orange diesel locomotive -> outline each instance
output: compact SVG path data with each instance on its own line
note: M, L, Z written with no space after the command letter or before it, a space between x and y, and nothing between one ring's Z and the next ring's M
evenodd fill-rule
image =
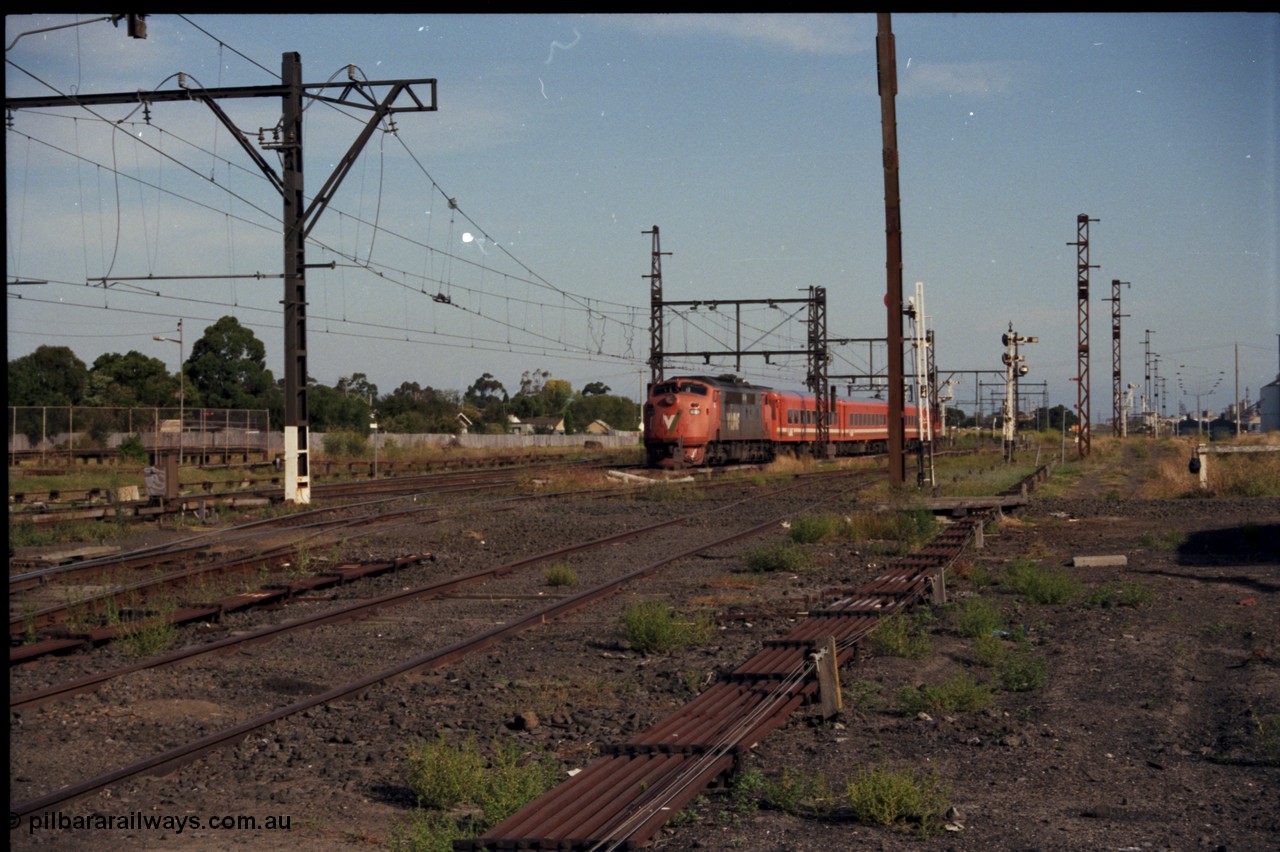
M747 383L739 379L693 376L668 379L652 387L644 409L643 425L648 464L652 467L696 466L771 461L779 452L813 453L817 436L816 400L813 395L781 392ZM887 451L887 403L871 401L838 400L829 414L829 439L838 457ZM904 411L905 447L914 448L920 442L916 407L908 405Z

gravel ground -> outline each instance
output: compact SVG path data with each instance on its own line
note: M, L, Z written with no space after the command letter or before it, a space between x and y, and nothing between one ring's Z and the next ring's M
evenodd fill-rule
M966 553L948 582L953 605L936 609L928 628L933 652L918 661L870 654L842 672L847 706L833 721L800 712L745 757L739 778L823 777L835 793L866 767L933 771L946 788L947 828L937 835L856 823L843 808L787 813L735 790L711 792L654 839L657 848L829 850L857 846L882 849L1270 849L1280 846L1280 776L1274 739L1280 704L1280 500L1136 501L1082 493L1043 501L989 529L984 549ZM419 670L337 702L287 717L231 748L216 750L164 777L133 777L46 814L10 830L14 848L77 849L376 848L415 805L405 779L405 752L415 740L437 735L517 742L532 751L553 749L565 771L585 765L605 746L660 721L794 623L795 614L830 589L875 577L887 560L846 543L809 545L816 568L803 574L746 572L741 555L757 540L682 560L585 611L513 638L443 669ZM10 801L25 801L92 772L111 769L474 633L566 592L546 586L542 567L477 585L472 593L438 604L397 608L356 624L318 629L187 666L134 674L88 695L11 716ZM436 561L342 591L360 597L466 572L702 508L726 507L742 493L709 488L680 500L664 489L651 495L473 508L439 524L407 525L346 545L338 556L379 559L430 550ZM942 682L961 671L984 683L996 679L955 627L966 597L988 597L1046 666L1045 685L1026 692L995 691L991 705L977 712L899 713L895 699L902 688ZM571 592L733 528L822 505L852 505L830 489L804 489L766 504L729 507L638 542L564 560L579 576ZM617 625L627 604L655 598L716 611L720 625L710 643L669 655L643 655L622 642ZM1070 571L1084 591L1071 603L1038 606L999 581L1018 559ZM11 672L11 693L121 663L121 651L108 649ZM92 815L170 817L168 828L57 828ZM327 605L314 601L277 612L238 615L216 628L216 636ZM1087 595L1136 583L1150 595L1137 606L1090 606ZM1074 556L1123 555L1124 567L1070 568ZM259 828L208 828L213 816L255 817ZM288 818L289 832L263 830L270 817ZM200 816L201 829L171 823Z

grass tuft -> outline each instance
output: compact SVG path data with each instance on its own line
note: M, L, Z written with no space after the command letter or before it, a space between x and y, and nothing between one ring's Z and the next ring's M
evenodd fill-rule
M709 613L699 613L691 618L677 613L673 608L660 601L646 601L628 607L624 612L622 630L624 638L633 647L645 653L662 653L707 642L714 634L715 625L713 616Z
M924 619L918 616L899 613L882 619L875 631L871 635L871 645L874 652L882 656L891 656L909 659L920 659L928 655L931 649L930 639L924 628Z
M846 800L855 819L865 824L915 826L923 837L942 831L942 815L947 808L950 791L941 781L936 771L892 770L882 766L870 769L860 769L855 778L847 782Z
M1079 594L1081 589L1079 582L1068 573L1060 569L1051 569L1041 568L1029 560L1018 558L1009 567L1006 574L1006 582L1013 588L1038 604L1057 604L1069 602Z

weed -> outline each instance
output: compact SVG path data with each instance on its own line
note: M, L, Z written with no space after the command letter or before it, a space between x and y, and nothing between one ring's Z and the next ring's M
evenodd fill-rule
M1080 583L1073 577L1061 569L1045 569L1028 560L1020 557L1011 564L1007 571L1006 580L1012 588L1025 595L1037 604L1058 604L1068 602L1080 593Z
M472 798L483 782L485 774L485 757L471 737L456 745L449 743L441 732L434 740L417 743L411 749L407 760L409 788L416 794L420 806L440 810L448 810Z
M569 586L574 584L577 580L577 576L573 569L566 565L562 564L556 564L547 569L544 576L544 580L548 586L554 587Z
M803 515L792 520L789 530L789 537L791 541L800 544L819 542L834 535L838 528L839 521L832 515Z
M700 670L692 669L681 672L681 682L689 692L697 694L704 680L704 673Z
M766 781L761 795L765 806L797 816L811 814L818 816L827 816L833 809L834 803L826 778L822 775L808 776L784 767L778 781Z
M176 640L177 630L170 617L176 609L176 604L171 602L159 605L156 611L145 617L131 620L123 618L116 608L114 600L108 599L109 609L107 619L109 624L118 625L120 629L114 642L120 646L130 656L141 658L149 657L170 648Z
M1139 541L1140 546L1163 551L1174 551L1186 541L1186 534L1176 529L1171 529L1159 534L1149 533L1143 535Z
M465 806L479 809L482 817L468 819L469 827L482 830L499 822L552 787L558 773L558 765L554 759L528 759L519 746L494 740L487 756L470 737L455 746L440 733L434 740L420 741L411 746L406 762L409 788L417 795L420 808L430 812L448 811ZM433 838L443 825L438 819L424 817L419 821Z
M1256 712L1251 711L1251 715L1254 725L1253 741L1260 758L1263 762L1273 766L1280 766L1280 714L1271 714L1259 716Z
M998 665L1005 659L1007 651L1004 641L997 635L989 634L974 637L973 650L975 658L983 665L989 667L994 667Z
M1001 663L998 669L998 680L1003 689L1010 692L1023 692L1033 690L1044 686L1047 680L1047 664L1043 658L1035 656L1024 650L1019 650L1008 655Z
M705 796L700 794L697 798L668 821L668 825L676 828L695 824L702 820L702 812L708 803Z
M936 530L937 522L931 511L923 507L916 507L888 512L860 512L845 516L839 524L838 532L841 537L860 544L869 545L871 550L887 554L897 554L909 552L930 538Z
M405 820L394 823L387 837L387 847L398 852L453 852L455 840L476 838L481 831L471 826L469 820L460 821L452 816L438 811L416 808Z
M737 813L743 815L749 815L758 810L760 799L766 787L766 781L762 771L755 769L749 769L738 773L734 779L731 793L732 809Z
M914 688L905 686L898 696L897 703L900 711L908 715L929 711L942 712L975 712L986 708L992 701L992 691L989 686L976 682L967 674L959 673L940 685L924 685Z
M513 743L505 744L494 741L492 755L484 783L474 797L474 801L481 809L488 825L497 824L552 787L557 779L559 768L554 759L527 759L521 747Z
M710 639L714 632L714 619L710 613L697 614L691 619L677 614L671 607L660 601L645 601L629 607L623 612L623 635L632 647L646 653L663 653L680 648L704 643Z
M1121 585L1108 585L1094 591L1087 597L1086 602L1090 607L1107 609L1122 606L1137 607L1150 601L1154 595L1153 591L1145 585L1135 580Z
M921 621L916 617L898 613L881 620L877 628L871 635L871 644L874 651L883 656L892 656L910 659L920 659L928 655L931 649L931 644L928 634L924 632Z
M882 686L872 681L864 680L856 680L844 683L843 688L844 698L849 705L861 709L873 709L879 705Z
M957 621L957 629L960 635L971 638L988 637L1003 627L1003 618L997 607L985 598L972 597L965 600Z
M811 566L810 559L803 549L788 543L772 543L755 548L744 555L744 562L749 570L757 572L789 572L800 573L808 570Z
M966 567L963 572L957 572L969 581L977 590L988 586L995 585L998 581L986 567L980 564L975 563Z
M939 832L942 826L941 814L947 809L950 790L941 781L935 770L919 772L908 769L895 771L882 766L870 769L860 769L855 778L847 782L846 799L855 819L866 824L879 825L915 824L923 837Z

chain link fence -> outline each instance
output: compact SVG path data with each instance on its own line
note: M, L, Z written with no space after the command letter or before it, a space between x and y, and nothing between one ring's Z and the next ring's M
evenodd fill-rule
M217 451L251 454L280 452L284 447L281 433L272 434L269 413L265 410L155 408L124 408L65 406L12 407L8 409L8 448L11 461L22 458L76 457L80 455L116 451L125 442L139 442L146 451L180 449L184 452Z

